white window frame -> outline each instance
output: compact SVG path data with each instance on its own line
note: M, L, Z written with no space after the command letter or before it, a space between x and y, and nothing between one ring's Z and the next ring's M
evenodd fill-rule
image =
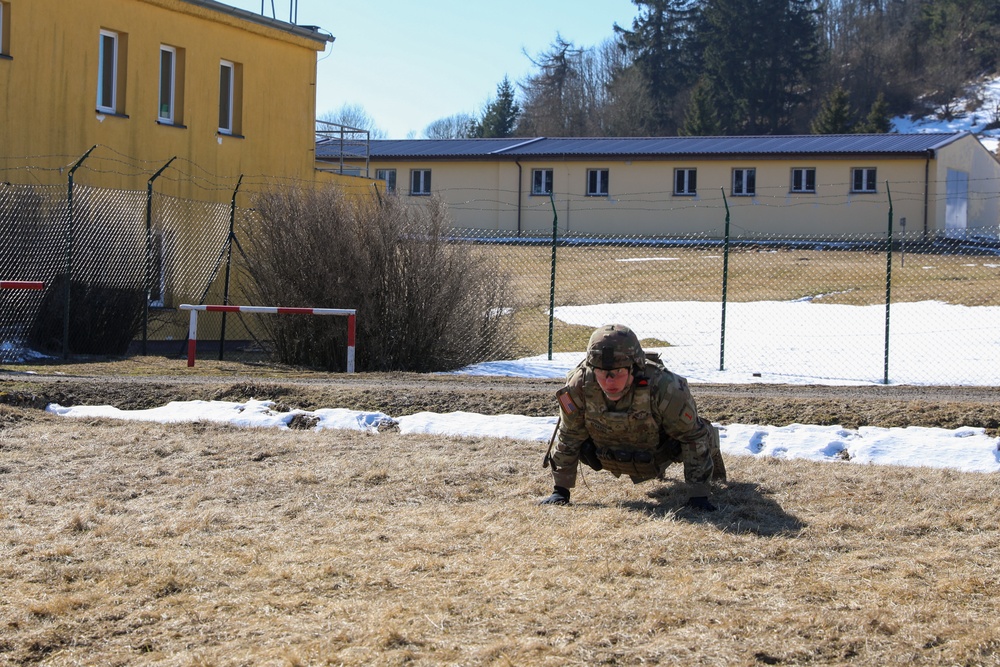
M120 40L119 33L110 30L100 29L98 61L97 110L106 113L117 114L118 78ZM105 40L110 40L111 54L106 53L106 48L109 42ZM107 90L106 79L110 76L110 90ZM107 71L110 63L110 73Z
M791 175L790 191L793 193L816 193L816 168L811 168L801 167L799 168L792 168Z
M375 176L376 180L383 180L386 184L386 191L393 194L396 190L397 176L397 169L376 169L376 174Z
M415 196L427 196L431 194L431 169L411 169L410 176L410 195Z
M601 196L605 197L609 196L609 186L610 174L609 169L605 168L587 169L586 195L596 197Z
M676 168L674 171L674 190L673 194L677 196L693 196L697 194L697 168Z
M9 30L9 19L6 2L0 0L0 56L5 56L9 57L9 52L8 39L5 32L5 25Z
M734 168L732 174L732 196L749 196L751 197L756 195L756 168Z
M531 196L550 196L553 192L554 170L549 168L532 169L532 181Z
M869 194L877 192L877 168L873 167L866 167L862 168L852 168L851 177L851 193L862 193ZM857 187L860 175L861 187Z
M178 55L176 47L160 44L159 98L157 117L159 122L173 125L176 121L176 86ZM164 61L165 54L169 54L170 70L168 74L169 80L165 82ZM166 86L168 99L164 103L164 90Z
M234 102L236 78L236 63L226 60L220 60L219 93L219 133L229 135L234 134ZM224 75L228 69L228 76ZM224 88L224 83L228 89Z

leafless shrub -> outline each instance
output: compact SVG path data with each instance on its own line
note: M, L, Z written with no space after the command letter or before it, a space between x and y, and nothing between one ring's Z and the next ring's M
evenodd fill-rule
M454 242L445 235L450 223L444 203L434 199L420 207L407 206L395 196L351 198L335 187L312 190L274 190L260 196L256 203L259 221L246 232L247 292L256 304L357 309L357 367L362 370L438 371L456 368L508 350L512 336L510 317L506 315L511 293L509 279L493 260L474 246ZM346 367L346 328L342 318L302 317L276 317L263 322L282 362L334 370Z
M123 355L141 328L145 295L141 288L108 286L75 279L70 282L69 333L69 351L78 354ZM52 352L60 350L66 327L66 280L64 274L56 277L46 288L41 306L31 328L30 340L35 348Z

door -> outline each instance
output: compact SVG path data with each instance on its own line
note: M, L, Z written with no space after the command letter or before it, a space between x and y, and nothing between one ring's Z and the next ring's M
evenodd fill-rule
M968 173L955 170L947 169L946 192L945 235L954 238L964 238L967 226L968 204Z

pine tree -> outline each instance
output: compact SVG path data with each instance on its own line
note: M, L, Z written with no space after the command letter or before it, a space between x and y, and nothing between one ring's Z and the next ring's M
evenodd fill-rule
M697 72L692 46L694 11L695 2L691 0L631 0L639 9L639 14L633 21L631 30L627 30L615 24L614 28L622 40L622 46L632 55L634 66L642 75L652 107L652 126L649 133L655 135L672 134L679 124L674 117L674 102L678 95L689 86Z
M693 90L691 98L683 124L679 131L681 136L710 136L722 134L722 127L716 111L716 103L712 96L711 87L707 80L701 79Z
M821 110L811 124L811 130L813 134L844 134L853 132L853 113L850 106L847 92L843 88L837 86L824 101Z
M794 112L805 100L803 91L807 89L820 61L819 36L815 12L811 0L704 0L698 40L704 45L703 72L712 84L715 99L720 101L717 111L726 132L734 134L775 134L789 130Z
M474 128L473 136L484 138L501 138L513 136L521 110L516 100L515 89L506 75L497 88L497 97L486 105L482 118Z
M887 133L891 131L892 125L887 103L883 94L880 93L873 104L866 118L853 129L858 133Z

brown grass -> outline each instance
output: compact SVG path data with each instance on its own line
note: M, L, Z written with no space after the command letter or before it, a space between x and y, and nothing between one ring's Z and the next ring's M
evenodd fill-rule
M548 473L540 468L542 445L509 440L304 431L248 430L199 424L178 426L57 418L25 409L25 418L0 422L0 582L0 664L261 665L521 665L1000 664L1000 576L998 572L1000 499L995 475L731 457L731 482L715 494L721 510L711 516L687 513L676 480L638 486L590 473L569 508L537 507L533 500L549 491Z

